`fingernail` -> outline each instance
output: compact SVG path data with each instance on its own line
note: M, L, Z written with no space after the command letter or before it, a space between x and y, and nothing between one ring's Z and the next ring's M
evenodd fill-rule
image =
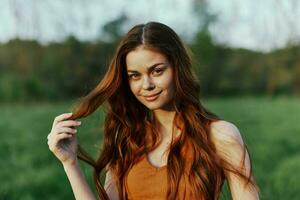
M78 121L78 125L82 124L81 123L81 121Z

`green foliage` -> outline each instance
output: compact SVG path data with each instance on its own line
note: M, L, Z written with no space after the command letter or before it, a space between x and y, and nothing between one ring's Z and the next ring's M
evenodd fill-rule
M69 112L70 102L62 104L50 104L46 103L34 104L9 104L0 106L1 111L0 130L1 134L0 151L0 166L1 170L0 175L1 182L0 193L0 199L68 199L72 199L73 196L71 188L62 166L52 153L49 151L46 138L51 129L53 118L63 112ZM89 120L82 120L84 126L77 129L81 134L77 137L83 146L91 145L85 148L92 153L94 157L98 152L100 148L99 144L91 142L94 141L100 143L102 139L100 123L102 124L102 115L101 111L93 114ZM82 165L83 172L87 177L89 182L92 187L92 169L85 165Z
M96 44L79 42L74 37L70 37L64 44L54 43L47 46L42 46L30 41L24 41L14 40L4 45L0 46L0 80L1 84L0 89L0 101L28 101L45 99L50 100L57 100L75 97L83 95L98 83L107 68L114 49L110 43L100 42Z
M107 39L113 41L118 41L122 36L123 35L122 28L123 23L127 21L127 16L123 13L121 16L116 19L104 25L103 30L104 34L104 38L105 37L109 38Z
M0 46L0 102L9 101L57 100L68 99L84 95L99 83L109 65L121 36L121 25L127 18L123 16L107 24L104 30L106 35L110 36L110 41L106 42L99 40L95 43L83 42L78 41L75 37L69 37L64 43L52 43L46 46L42 46L35 41L23 41L16 39ZM192 42L188 46L192 49L194 67L199 77L203 96L234 95L246 95L250 94L275 96L284 94L293 95L300 95L300 61L299 63L300 46L294 46L268 53L263 53L242 49L234 49L215 43L207 28L209 19L203 29L197 34Z
M279 199L297 199L299 196L299 184L300 176L299 172L300 164L300 156L298 155L293 157L288 157L282 161L282 163L277 167L271 180L273 184L273 190L276 195ZM288 188L289 192L287 194L286 191Z
M300 55L300 46L288 47L284 49L278 50L268 53L264 53L256 52L244 49L233 49L219 44L215 44L208 31L204 30L198 33L191 45L196 62L196 70L200 79L203 94L208 95L234 95L241 94L245 95L252 94L265 94L272 96L286 94L299 94L300 88L299 79L300 67L298 59Z

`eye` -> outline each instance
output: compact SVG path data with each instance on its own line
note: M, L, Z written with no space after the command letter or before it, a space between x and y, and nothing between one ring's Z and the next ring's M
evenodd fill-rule
M151 72L155 75L159 75L162 74L164 70L160 68L158 68L154 70Z
M137 80L139 76L139 74L132 74L128 75L129 79Z

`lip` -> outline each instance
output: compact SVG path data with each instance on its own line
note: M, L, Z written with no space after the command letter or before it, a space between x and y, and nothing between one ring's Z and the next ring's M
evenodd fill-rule
M144 98L148 101L152 101L156 100L162 91L161 91L157 93L152 95L144 96Z

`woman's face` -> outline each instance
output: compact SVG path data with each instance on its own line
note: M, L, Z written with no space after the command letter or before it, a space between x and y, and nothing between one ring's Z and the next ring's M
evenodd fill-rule
M161 109L170 109L170 103L174 96L173 69L170 65L167 59L163 54L153 51L147 49L142 46L140 46L127 54L126 59L126 65L129 84L131 90L137 99L148 108L152 110Z

